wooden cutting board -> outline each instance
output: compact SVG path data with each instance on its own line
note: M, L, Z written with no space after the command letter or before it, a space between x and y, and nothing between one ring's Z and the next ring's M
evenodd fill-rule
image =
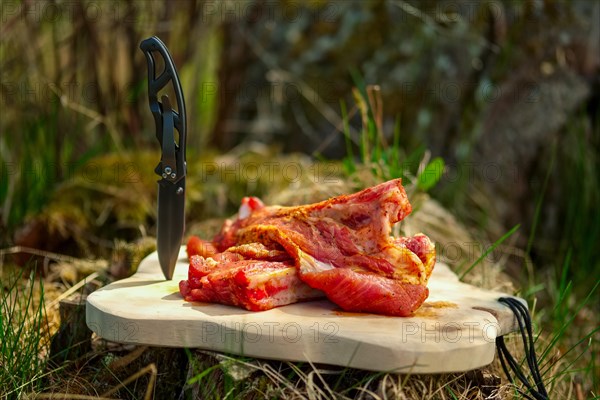
M143 260L136 274L129 278L113 283L94 292L87 299L87 326L101 337L111 341L158 346L199 348L253 357L295 361L308 361L378 371L392 371L406 373L435 373L465 371L484 366L492 362L495 352L495 337L517 329L512 311L495 300L506 294L488 291L460 282L445 264L437 263L429 282L430 296L413 317L406 318L344 312L327 300L299 303L261 312L252 312L233 307L216 304L185 302L178 292L178 282L187 277L188 261L182 246L173 281L165 281L155 252Z

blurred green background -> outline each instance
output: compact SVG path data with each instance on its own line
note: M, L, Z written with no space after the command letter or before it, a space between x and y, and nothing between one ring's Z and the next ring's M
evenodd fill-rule
M316 159L338 160L347 155L342 110L348 104L348 132L357 149L362 122L353 100L352 87L379 84L382 140L390 142L396 128L402 153L399 162L416 169L414 159L442 156L446 166L441 181L430 193L467 225L496 238L520 223L516 245L540 269L559 274L568 253L572 276L587 290L590 275L599 276L600 231L598 159L600 140L599 127L600 3L596 1L497 1L199 1L138 0L78 1L2 1L0 39L1 145L0 219L2 247L17 244L56 250L65 244L56 238L80 224L75 238L93 234L99 243L121 236L129 240L147 228L152 232L155 202L153 169L158 161L158 148L146 96L146 63L138 45L145 38L156 34L167 44L179 70L188 110L188 155L190 176L199 175L192 163L223 154L241 158L247 149L262 145L269 149L258 156L263 161L301 152ZM190 220L211 216L206 203L202 214L190 215ZM112 223L118 227L101 231Z

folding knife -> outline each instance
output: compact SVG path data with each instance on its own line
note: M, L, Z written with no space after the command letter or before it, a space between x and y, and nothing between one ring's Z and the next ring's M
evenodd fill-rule
M158 213L157 236L157 249L160 265L166 279L172 279L173 274L184 234L184 212L186 161L186 114L184 98L176 69L170 54L162 41L154 36L141 42L140 47L146 56L148 68L148 90L149 104L156 126L156 136L161 146L162 152L161 159L155 171L161 178L158 182ZM162 95L159 102L158 95L169 84L173 85L178 111L172 109L171 102L167 95ZM164 69L157 77L157 64L154 56L161 56ZM175 128L179 134L176 141Z

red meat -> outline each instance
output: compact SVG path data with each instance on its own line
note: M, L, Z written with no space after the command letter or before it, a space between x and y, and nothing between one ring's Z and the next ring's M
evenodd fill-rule
M240 291L246 283L235 282L233 269L243 270L246 276L273 274L291 267L297 275L290 274L285 283L290 287L303 287L302 283L323 291L328 298L345 310L404 316L409 315L422 304L428 295L427 282L435 262L435 250L431 241L422 233L411 238L394 238L390 236L391 226L411 213L411 206L399 179L387 182L351 195L344 195L316 204L293 207L265 206L258 198L244 198L236 220L227 220L212 244L222 254L205 260L215 267L201 281L193 280L191 266L189 283L183 284L182 293L189 299L213 301L256 309L255 300L248 306L248 292ZM300 296L278 296L301 301L308 290L296 290ZM267 291L265 297L277 297ZM259 307L268 306L269 302L262 302ZM217 282L220 289L214 289Z

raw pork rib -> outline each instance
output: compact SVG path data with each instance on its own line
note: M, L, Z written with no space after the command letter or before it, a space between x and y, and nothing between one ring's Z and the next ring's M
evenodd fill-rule
M252 310L264 309L314 297L321 291L332 301L346 311L370 312L388 315L407 316L419 307L428 296L427 282L435 262L435 246L425 235L419 234L411 238L394 238L390 236L391 226L411 213L411 205L398 178L351 195L345 195L311 205L292 207L266 206L257 198L244 198L236 220L227 220L211 244L203 247L217 253L192 257L188 280L180 284L181 292L187 300L210 301L242 306ZM260 288L259 299L253 296L252 288Z
M293 303L303 300L315 299L323 296L322 292L312 288L298 278L297 270L288 254L281 250L270 250L259 243L251 243L232 247L221 253L213 254L211 258L196 254L191 255L188 279L180 282L180 291L187 301L213 302L243 307L252 311L266 310L279 306ZM188 248L192 253L196 250L190 247L188 242ZM204 249L210 248L205 245ZM194 239L195 244L199 243Z

